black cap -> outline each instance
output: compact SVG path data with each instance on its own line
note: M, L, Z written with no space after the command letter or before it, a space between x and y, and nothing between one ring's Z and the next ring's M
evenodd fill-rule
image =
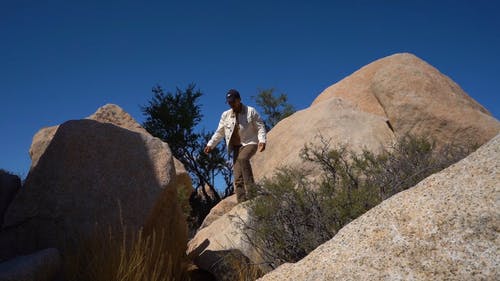
M241 101L240 95L238 91L234 89L231 89L227 92L226 97L226 101L228 102L232 102L236 99L240 99Z

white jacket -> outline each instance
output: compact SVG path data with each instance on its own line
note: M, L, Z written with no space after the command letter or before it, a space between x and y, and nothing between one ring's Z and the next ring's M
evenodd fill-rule
M242 145L265 143L266 141L266 132L264 123L255 108L248 106L242 105L242 111L238 114L239 128L239 133ZM222 113L219 124L214 134L207 145L214 148L225 136L226 147L229 153L232 153L232 147L229 146L230 139L234 130L236 114L231 109Z

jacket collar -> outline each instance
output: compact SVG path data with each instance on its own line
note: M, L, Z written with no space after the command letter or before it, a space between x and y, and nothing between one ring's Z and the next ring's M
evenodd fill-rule
M247 106L242 103L241 106L242 104L241 111L240 110L239 114L247 114L248 108ZM234 110L230 109L231 113L231 117L234 117L236 113L235 112Z

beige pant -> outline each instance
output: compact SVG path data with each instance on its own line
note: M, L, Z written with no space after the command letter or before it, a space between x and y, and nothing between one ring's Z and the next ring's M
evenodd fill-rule
M239 146L235 146L233 154L233 163L234 185L234 190L236 194L238 202L242 202L248 200L251 192L254 187L254 181L252 169L250 164L250 160L253 155L255 155L258 146L255 144L249 144L251 145Z

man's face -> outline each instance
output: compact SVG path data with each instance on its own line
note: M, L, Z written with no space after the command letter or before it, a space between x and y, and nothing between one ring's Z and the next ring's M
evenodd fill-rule
M239 109L241 104L241 100L236 98L236 99L232 100L234 101L230 101L228 100L227 102L230 107L234 110L238 110Z

